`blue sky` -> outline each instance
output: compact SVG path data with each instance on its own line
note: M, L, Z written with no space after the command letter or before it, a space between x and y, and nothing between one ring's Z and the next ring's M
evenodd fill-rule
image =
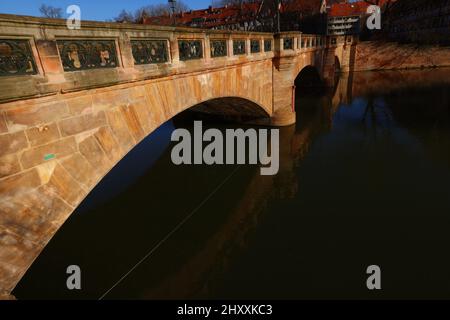
M63 8L63 12L70 5L74 4L80 6L83 20L96 20L103 21L117 16L122 9L125 9L134 12L136 9L145 5L162 3L166 3L168 0L40 0L0 0L0 13L16 14L23 15L40 16L39 7L44 4ZM184 2L194 9L207 7L211 4L211 0L185 0Z

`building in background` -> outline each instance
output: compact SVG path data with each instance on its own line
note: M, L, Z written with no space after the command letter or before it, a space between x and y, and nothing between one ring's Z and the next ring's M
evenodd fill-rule
M428 44L437 44L450 45L450 0L398 0L393 4L387 13L386 11L384 35L393 40L403 42L408 42Z
M445 22L448 26L448 0L362 0L354 2L347 0L282 0L279 6L277 0L258 0L260 1L244 2L238 5L230 5L222 7L212 7L175 14L175 18L170 15L166 15L143 18L143 24L164 25L172 25L175 19L177 25L209 29L251 31L278 32L278 13L279 17L280 31L301 31L305 33L325 34L337 36L342 35L362 35L368 38L386 33L388 25L391 33L401 37L402 32L407 32L412 29L407 23L412 19L425 26L440 24L444 28L439 32L445 34ZM367 8L374 3L382 8L382 16L383 30L375 32L364 28L367 17ZM416 30L420 30L419 25Z
M346 2L348 0L285 0L278 6L278 0L260 0L262 1L244 2L239 5L233 5L217 8L211 7L201 10L193 10L179 14L176 14L175 18L177 25L213 29L220 29L250 31L257 31L276 32L278 29L278 12L280 16L280 31L301 31L305 33L320 33L325 34L326 30L326 20L327 8L331 8L333 4ZM147 24L162 25L171 25L174 19L168 15L163 16L144 18L143 23Z
M206 9L196 10L192 10L175 15L176 24L191 27L196 27L210 29L248 30L256 30L262 25L258 18L260 15L263 3L256 2L254 3L245 3L239 6L228 6L217 8L210 7ZM173 21L172 17L168 15L163 16L149 17L144 18L144 24L163 25L172 25Z
M360 34L362 27L362 23L366 14L367 8L371 5L365 1L360 1L352 3L336 3L331 6L328 11L327 28L327 35L356 35Z

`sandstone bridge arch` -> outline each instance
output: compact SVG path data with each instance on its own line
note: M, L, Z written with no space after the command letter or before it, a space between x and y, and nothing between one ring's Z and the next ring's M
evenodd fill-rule
M255 122L269 120L271 95L262 95L259 89L253 91L250 87L259 88L261 84L257 78L244 76L240 81L243 89L235 90L223 84L228 79L242 77L237 75L243 71L239 68L234 70L220 71L207 75L197 75L164 82L149 82L111 88L89 90L64 97L42 99L42 104L21 105L20 109L6 112L15 121L9 123L13 126L22 126L32 119L21 119L24 114L29 116L42 108L49 108L48 112L67 112L67 116L34 126L23 132L14 132L8 137L10 149L28 146L19 155L7 154L6 157L17 158L23 170L2 180L0 207L0 229L3 257L13 264L3 265L1 281L10 291L59 228L88 194L111 169L137 144L161 125L179 113L190 108L197 108L217 113L221 111L231 116L239 115ZM234 108L221 109L224 104ZM244 71L251 66L243 66ZM30 149L28 145L37 145ZM253 75L258 71L252 70Z
M107 23L84 22L81 30L68 30L64 20L44 19L4 15L0 15L0 45L4 50L0 52L7 60L20 62L0 70L0 296L9 294L54 234L95 185L138 143L162 124L180 112L194 106L202 111L230 115L239 115L242 120L265 125L289 125L295 122L294 97L293 85L297 74L305 65L314 65L325 80L332 63L328 57L337 50L326 37L292 32L278 34L211 31L207 30ZM90 57L88 65L79 58L82 53Z

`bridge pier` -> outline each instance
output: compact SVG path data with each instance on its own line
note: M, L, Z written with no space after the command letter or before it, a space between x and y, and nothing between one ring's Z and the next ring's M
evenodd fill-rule
M295 90L293 90L295 77L293 75L295 72L296 57L292 56L276 57L273 63L273 113L271 117L271 125L276 126L287 126L295 123L296 119L295 106Z
M325 86L329 87L333 87L334 85L336 73L335 58L336 60L335 54L335 50L330 48L331 49L327 49L325 55L324 60L323 79Z
M328 40L329 42L325 51L323 73L323 79L327 87L334 87L335 83L336 72L347 72L352 71L352 66L354 62L357 42L355 37L351 36L343 36L345 37L329 38Z

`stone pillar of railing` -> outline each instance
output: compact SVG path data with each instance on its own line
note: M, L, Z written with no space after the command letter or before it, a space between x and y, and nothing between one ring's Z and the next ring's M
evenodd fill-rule
M62 67L61 60L58 51L56 39L53 37L49 37L44 34L44 37L36 40L36 47L41 63L37 65L42 67L43 75L47 76L48 82L57 82L64 81L64 71Z
M132 51L131 40L127 33L122 32L119 36L118 42L121 53L122 64L125 69L130 68L134 68L135 65Z
M180 61L179 48L178 39L178 35L174 34L176 33L171 33L169 38L170 46L170 55L172 59L173 64L178 64Z
M356 38L352 37L351 42L347 42L345 46L343 46L341 55L340 60L341 65L340 65L342 73L343 72L347 72L352 71L352 64L354 63L356 52L357 46L358 44Z
M251 38L247 37L245 39L246 53L247 57L250 57L251 55Z
M209 64L211 61L211 48L210 35L206 35L205 37L204 44L204 58L206 63Z
M288 32L284 33L276 34L274 38L275 46L275 53L273 69L273 108L274 112L271 120L273 125L280 126L289 125L295 123L296 117L294 102L295 97L294 86L297 52L296 43L295 39L299 37L299 32ZM285 45L286 39L293 39L292 48L286 48Z
M227 45L228 57L233 57L233 39L231 34L230 34L227 40Z

